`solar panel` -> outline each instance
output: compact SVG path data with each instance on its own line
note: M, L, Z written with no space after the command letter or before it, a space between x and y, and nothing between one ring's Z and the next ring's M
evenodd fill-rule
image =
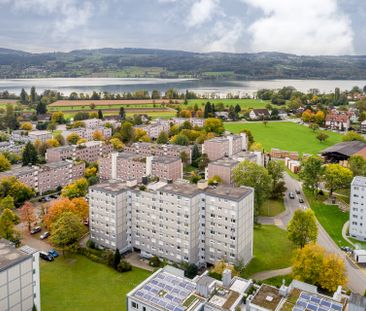
M318 311L342 311L343 307L343 305L339 303L332 301L315 294L311 294L303 292L302 291L293 309L293 311L301 311L305 310Z

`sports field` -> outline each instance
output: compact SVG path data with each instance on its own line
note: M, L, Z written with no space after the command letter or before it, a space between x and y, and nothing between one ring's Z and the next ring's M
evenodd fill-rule
M270 122L266 125L261 122L252 123L248 122L244 123L240 122L225 123L225 129L234 133L238 133L245 129L249 129L252 133L256 142L261 143L266 151L270 151L273 148L278 148L282 150L293 151L297 151L301 153L305 153L316 154L320 152L324 149L341 141L342 135L340 134L328 131L329 138L323 142L319 142L316 138L316 134L310 129L308 127L291 122Z

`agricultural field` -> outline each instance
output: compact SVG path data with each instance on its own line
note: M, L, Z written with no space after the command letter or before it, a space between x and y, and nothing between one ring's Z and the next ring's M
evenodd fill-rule
M290 151L297 151L300 153L305 153L316 154L320 152L324 149L337 143L341 142L342 134L327 131L329 138L323 142L319 142L316 138L316 133L309 129L308 127L291 122L268 122L266 125L261 122L256 122L252 123L248 122L230 122L225 124L225 129L234 133L238 133L245 129L249 129L252 133L256 142L261 143L263 147L266 151L270 151L272 147Z
M131 272L120 273L105 265L96 263L82 256L69 254L65 257L61 256L52 262L41 261L40 266L41 292L41 304L43 310L51 310L55 311L68 310L78 311L86 310L90 311L97 310L125 310L126 304L126 294L145 279L152 274L148 271L133 267Z
M265 108L266 105L271 103L271 101L256 99L191 99L193 100L188 100L188 105L192 106L196 104L200 107L200 106L204 106L205 103L209 101L210 103L215 104L222 103L227 107L239 104L242 109L257 108Z

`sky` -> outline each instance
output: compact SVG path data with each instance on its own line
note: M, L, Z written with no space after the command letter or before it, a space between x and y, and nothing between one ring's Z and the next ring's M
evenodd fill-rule
M78 49L88 49L108 47L116 48L131 47L168 49L203 52L256 52L273 51L303 55L323 55L366 54L366 0L360 0L0 0L0 47L36 52L68 51Z

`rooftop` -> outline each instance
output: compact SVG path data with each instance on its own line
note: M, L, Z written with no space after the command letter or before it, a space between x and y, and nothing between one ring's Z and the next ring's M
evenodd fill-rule
M118 155L118 158L122 158L127 160L140 161L145 161L146 157L135 153L124 152L120 152Z
M29 174L34 172L36 167L34 166L18 166L20 167L15 167L8 171L7 171L0 173L0 177L5 176L18 176L26 174Z
M29 135L33 135L38 136L42 135L51 134L51 132L50 131L42 130L38 130L36 131L31 131L27 134Z
M366 187L366 177L361 176L358 176L354 177L354 178L352 182L352 186L355 186Z
M20 248L16 248L8 241L4 239L0 239L0 271L4 270L17 263L22 261L27 258L31 257L32 254L36 252L37 251L27 246L24 246Z
M277 288L267 285L263 284L257 292L251 302L251 303L261 307L264 308L271 310L275 310L279 304L283 297L279 294L279 290Z
M227 167L233 167L237 166L240 162L237 160L230 158L222 158L215 161L209 163L209 165L213 165Z
M188 183L188 182L181 181L177 181L174 183L168 184L165 186L161 188L161 191L172 193L179 195L181 195L187 197L192 197L202 192L202 190L198 189L196 185Z
M218 185L220 186L213 187L209 187L205 190L206 194L207 195L211 195L213 196L231 200L238 201L252 193L253 193L253 189L248 187L236 187L225 185Z
M351 156L366 147L366 143L359 141L345 141L347 142L342 142L334 145L322 151L322 155L324 155L330 153L337 153L342 154L347 156Z
M109 182L105 183L98 184L90 187L89 189L93 190L100 191L117 194L117 193L121 193L125 191L128 188L125 183L117 182L119 181L110 180Z
M157 162L167 164L172 163L178 161L180 161L180 158L176 157L166 157L158 156L154 156L152 161L155 162Z

